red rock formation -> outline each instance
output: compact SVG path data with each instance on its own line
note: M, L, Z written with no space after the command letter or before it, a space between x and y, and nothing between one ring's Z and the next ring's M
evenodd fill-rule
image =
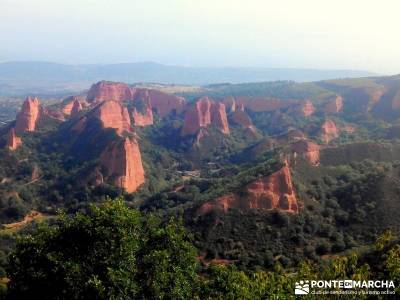
M105 81L100 81L92 86L88 92L87 97L88 102L99 102L107 100L121 101L134 99L135 89L130 87L124 83L111 82Z
M145 126L152 125L153 123L153 116L152 107L150 102L150 98L148 92L145 92L144 97L138 98L135 102L135 106L132 111L132 116L134 125L137 126Z
M17 137L14 128L11 128L8 134L7 144L7 148L11 151L15 151L22 143L22 142L21 138Z
M78 100L74 100L72 104L72 109L71 107L70 115L73 116L77 114L81 111L83 110L83 108L82 103Z
M185 117L184 123L181 134L183 136L196 134L202 128L206 127L211 124L218 128L221 132L225 134L229 134L229 128L225 109L225 105L222 103L216 103L207 97L203 97L197 101L193 107L186 112Z
M294 153L295 159L297 155L298 155L302 157L308 162L312 165L316 166L319 165L320 159L320 148L318 144L305 140L301 140L292 144L292 150Z
M53 110L47 107L46 107L41 110L42 114L42 116L49 117L49 118L57 120L62 122L66 120L65 119L64 116L62 112L57 110Z
M281 109L286 108L294 104L298 104L299 101L291 99L284 100L276 98L266 97L258 97L240 96L234 97L230 96L223 99L222 102L229 106L235 105L235 110L241 109L242 110L247 109L256 112L260 112L273 111Z
M198 212L199 215L203 214L211 210L217 209L226 212L231 208L243 210L253 209L268 210L277 209L288 212L294 213L298 213L298 205L292 182L289 168L286 162L284 167L278 171L268 176L256 180L244 187L244 193L230 193L211 201L207 202L201 206Z
M147 93L151 106L157 113L161 118L173 112L180 113L182 112L186 104L186 100L182 97L180 97L162 92L157 90L143 89L137 89L137 93L135 99L142 97L142 93Z
M159 116L163 117L172 112L181 113L186 103L184 98L169 94L156 90L136 88L132 88L124 83L119 83L102 81L92 85L87 95L87 100L90 102L100 102L105 100L124 101L135 101L144 98L148 98L150 102L151 107L154 108Z
M343 108L343 99L341 96L337 95L335 99L330 101L324 106L323 111L326 113L339 113Z
M227 112L231 113L236 111L236 103L235 99L231 96L228 96L222 100L222 103L224 103L226 108Z
M27 97L20 111L17 116L15 130L17 133L30 132L35 130L38 120L39 120L41 108L38 98Z
M107 176L112 183L117 186L123 188L130 193L136 191L139 186L143 184L145 180L140 151L137 141L131 138L127 137L126 138L112 143L107 147L101 155L100 158L101 165L106 169Z
M116 129L117 133L121 136L124 131L131 132L131 124L129 114L127 108L123 106L117 101L105 101L99 105L94 111L94 116L100 120L104 128L112 128Z
M380 101L382 97L387 91L386 87L382 85L378 85L380 86L370 88L366 88L366 91L369 97L368 110L370 110L376 103Z
M251 119L249 115L246 112L239 110L234 112L230 115L230 118L231 122L244 128L248 128L253 127L253 124Z
M320 137L323 142L328 143L332 140L338 137L339 137L339 131L335 124L332 120L328 119L322 124L320 131Z
M312 102L308 100L304 101L303 101L298 104L295 105L290 108L289 109L288 113L294 114L298 116L300 116L307 117L311 115L315 112L315 108Z
M225 106L223 103L213 103L211 106L211 124L212 124L218 128L221 132L225 134L229 134L230 132L226 113Z
M80 96L71 96L63 101L63 105L61 109L62 113L66 115L71 115L71 112L74 106L76 102L80 103L80 105L82 108L82 110L85 104L86 104L85 101L84 97Z

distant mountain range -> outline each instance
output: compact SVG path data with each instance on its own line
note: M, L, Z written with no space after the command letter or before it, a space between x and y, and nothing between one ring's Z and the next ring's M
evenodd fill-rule
M221 83L237 83L288 80L300 82L313 81L338 78L362 77L376 75L370 72L359 70L329 70L286 68L220 67L212 68L173 66L149 62L111 64L71 65L47 62L24 61L0 63L0 96L17 96L29 94L35 94L41 96L59 96L77 92L88 88L92 82L101 80L122 81L131 83L144 82L152 82L174 84L197 85L203 85Z

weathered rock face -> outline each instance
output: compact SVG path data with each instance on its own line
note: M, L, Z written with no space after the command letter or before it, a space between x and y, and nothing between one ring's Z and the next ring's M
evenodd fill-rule
M8 134L7 144L7 148L11 151L15 151L21 144L22 146L22 142L21 138L17 137L14 128L11 128Z
M108 179L116 186L123 188L130 193L136 191L140 185L142 185L145 181L140 151L137 141L131 138L128 137L114 142L107 147L101 155L100 160L102 166L106 171Z
M387 91L386 87L382 85L379 86L374 88L367 88L366 91L369 96L369 100L368 109L369 110L377 103L381 100L382 97Z
M320 149L319 145L310 141L305 140L301 140L292 144L292 150L293 152L295 157L298 155L302 157L310 164L314 166L315 166L319 165L320 159Z
M112 100L121 102L124 101L139 101L142 99L148 99L152 108L154 108L159 116L163 117L173 112L180 113L182 112L186 102L184 98L169 94L156 90L137 88L133 88L124 83L120 83L101 81L92 86L87 95L87 100L90 102L99 102L107 100Z
M135 105L132 111L132 116L134 125L137 126L144 126L153 125L153 112L148 93L147 92L144 96L135 100Z
M223 103L213 103L211 106L211 124L215 125L221 132L225 134L229 134L230 132L226 113L225 106Z
M116 101L105 101L96 108L94 112L94 116L100 120L104 128L112 128L116 129L117 133L121 136L123 132L131 132L131 124L129 114L127 108L122 105Z
M336 98L330 101L324 106L323 111L323 112L328 113L339 113L343 108L343 99L341 96L337 95Z
M213 125L224 134L229 134L230 132L225 109L225 105L222 103L216 103L207 97L203 97L197 101L193 107L186 112L185 117L184 123L181 134L183 136L196 134L202 128L206 127L211 124Z
M332 120L328 119L322 124L320 131L320 137L323 142L328 143L332 140L338 137L339 137L339 131L335 124Z
M162 117L174 112L178 114L182 112L185 106L186 102L185 98L161 92L157 90L143 89L137 89L137 93L135 97L135 100L141 97L144 93L147 94L152 108L156 111L159 116Z
M291 107L288 112L289 113L305 117L307 117L311 115L315 112L315 108L312 102L308 100L304 101L303 101L300 103Z
M47 107L46 107L41 110L42 116L50 118L61 122L65 121L65 119L63 113L60 111L51 109Z
M227 112L230 113L235 112L237 107L236 106L236 102L234 98L235 97L229 96L225 98L222 101L225 105Z
M38 98L27 97L21 109L21 110L17 116L15 130L17 133L30 132L35 131L37 123L39 119L41 110L40 104Z
M82 103L78 100L74 100L73 104L72 102L72 107L70 113L71 116L73 116L77 114L81 111L83 110L83 108Z
M351 110L356 111L365 112L369 111L374 108L374 106L378 104L381 100L383 95L387 92L387 88L385 86L377 84L378 85L370 86L356 87L352 88L345 92L344 97L346 102L346 106L348 106Z
M230 115L230 118L231 122L244 128L249 128L253 126L253 125L252 121L250 117L246 112L239 110L237 110Z
M75 103L79 103L82 110L85 103L85 101L84 97L80 96L71 96L63 101L64 104L62 108L61 109L62 113L66 115L71 115L72 110L74 106L78 106L79 105Z
M111 82L105 81L100 81L92 86L88 92L87 97L88 102L99 102L107 100L121 101L134 99L135 89L130 87L124 83Z
M200 207L198 214L201 215L206 213L211 210L221 210L226 213L230 208L244 210L253 209L268 210L277 209L292 213L298 213L298 204L292 182L289 168L286 163L283 168L269 176L261 178L251 183L244 187L244 193L239 194L237 193L231 193L223 196L211 201L207 202Z
M298 104L298 100L292 100L288 99L286 100L282 100L277 98L263 97L235 96L237 97L228 96L221 101L232 111L232 106L236 110L240 109L240 107L242 111L245 108L254 112L262 112L273 111L285 108L287 108L292 105Z

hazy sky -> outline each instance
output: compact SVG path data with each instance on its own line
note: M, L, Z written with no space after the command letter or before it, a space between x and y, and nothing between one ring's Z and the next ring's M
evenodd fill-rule
M196 66L245 66L364 69L381 73L400 73L400 0L203 0L0 0L0 61L15 60L40 60L71 63L104 63L152 61L168 64Z

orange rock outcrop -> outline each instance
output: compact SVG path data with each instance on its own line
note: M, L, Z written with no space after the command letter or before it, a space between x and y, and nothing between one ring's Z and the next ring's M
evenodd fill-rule
M102 101L111 100L122 102L125 101L134 102L144 98L148 99L152 108L156 111L159 116L163 117L173 112L180 113L182 112L186 103L185 99L181 97L165 93L157 90L138 88L134 88L124 83L120 83L104 81L100 81L92 86L88 92L87 97L88 102L93 103L97 103Z
M381 85L378 85L380 86L370 88L366 88L366 91L369 97L368 110L370 110L374 105L380 101L383 95L387 92L387 88L385 86Z
M8 134L7 143L7 148L11 151L15 151L22 143L22 142L21 138L16 136L15 129L13 128L11 128Z
M152 125L153 123L153 112L148 93L145 93L144 97L139 98L135 101L135 105L132 110L132 114L133 122L135 126L145 126Z
M106 171L106 176L114 185L124 189L130 193L135 191L145 182L144 173L139 146L136 140L126 136L125 138L111 143L103 152L100 157L100 162L102 166Z
M207 97L202 97L196 102L194 106L189 109L185 114L184 124L181 133L182 136L191 135L197 134L200 129L212 124L221 132L225 134L229 134L230 132L226 113L225 106L223 103L213 101Z
M254 126L250 117L246 112L239 110L237 110L230 115L230 118L231 122L235 124L245 128L250 128Z
M71 115L72 111L75 105L76 108L75 109L79 106L82 110L85 104L86 106L86 102L83 96L72 96L70 97L69 97L63 101L63 105L61 109L61 112L66 115Z
M141 97L142 93L147 93L151 106L157 113L161 118L171 113L176 113L178 114L182 112L186 104L186 100L182 97L177 96L165 93L157 90L145 89L137 89L137 94L136 92L135 100Z
M315 112L315 108L313 104L310 100L304 100L306 101L301 101L300 103L289 108L288 114L289 113L294 114L298 116L307 117L311 115Z
M294 104L298 104L298 100L287 99L285 100L269 97L261 97L239 96L234 97L230 96L223 99L222 102L228 107L228 111L232 111L236 110L240 108L243 109L245 108L254 112L262 112L273 111L281 109L286 108Z
M135 93L135 89L124 83L112 82L105 81L101 81L91 86L87 94L87 100L90 102L99 102L109 100L120 101L129 100L133 99Z
M45 107L41 110L42 116L46 117L59 121L63 122L65 119L64 115L61 111L57 110L54 110L50 108L46 107Z
M130 117L127 108L123 106L120 102L114 101L104 101L95 109L94 114L95 117L101 121L103 128L112 128L116 129L117 133L121 135L125 132L131 132L131 126Z
M338 137L339 137L339 129L338 129L333 121L329 119L327 119L322 125L320 131L320 137L323 142L328 143L332 140Z
M70 115L73 116L77 114L84 109L83 108L81 101L77 100L74 100L72 104L72 109L71 107Z
M304 140L300 140L292 144L292 150L295 157L300 156L304 158L308 163L314 166L315 166L319 165L320 159L320 146L317 144L310 141Z
M27 97L22 106L21 111L17 114L15 129L16 133L30 132L35 131L37 123L39 119L41 110L40 104L38 98L34 97Z
M226 213L230 208L242 210L254 209L267 210L277 209L292 213L298 213L298 203L293 186L290 171L286 162L285 165L277 172L254 181L244 187L244 193L230 193L208 202L202 205L198 211L199 216L211 210L220 210Z
M324 106L323 111L326 113L339 113L343 108L343 99L341 96L337 95L336 98L330 101Z

